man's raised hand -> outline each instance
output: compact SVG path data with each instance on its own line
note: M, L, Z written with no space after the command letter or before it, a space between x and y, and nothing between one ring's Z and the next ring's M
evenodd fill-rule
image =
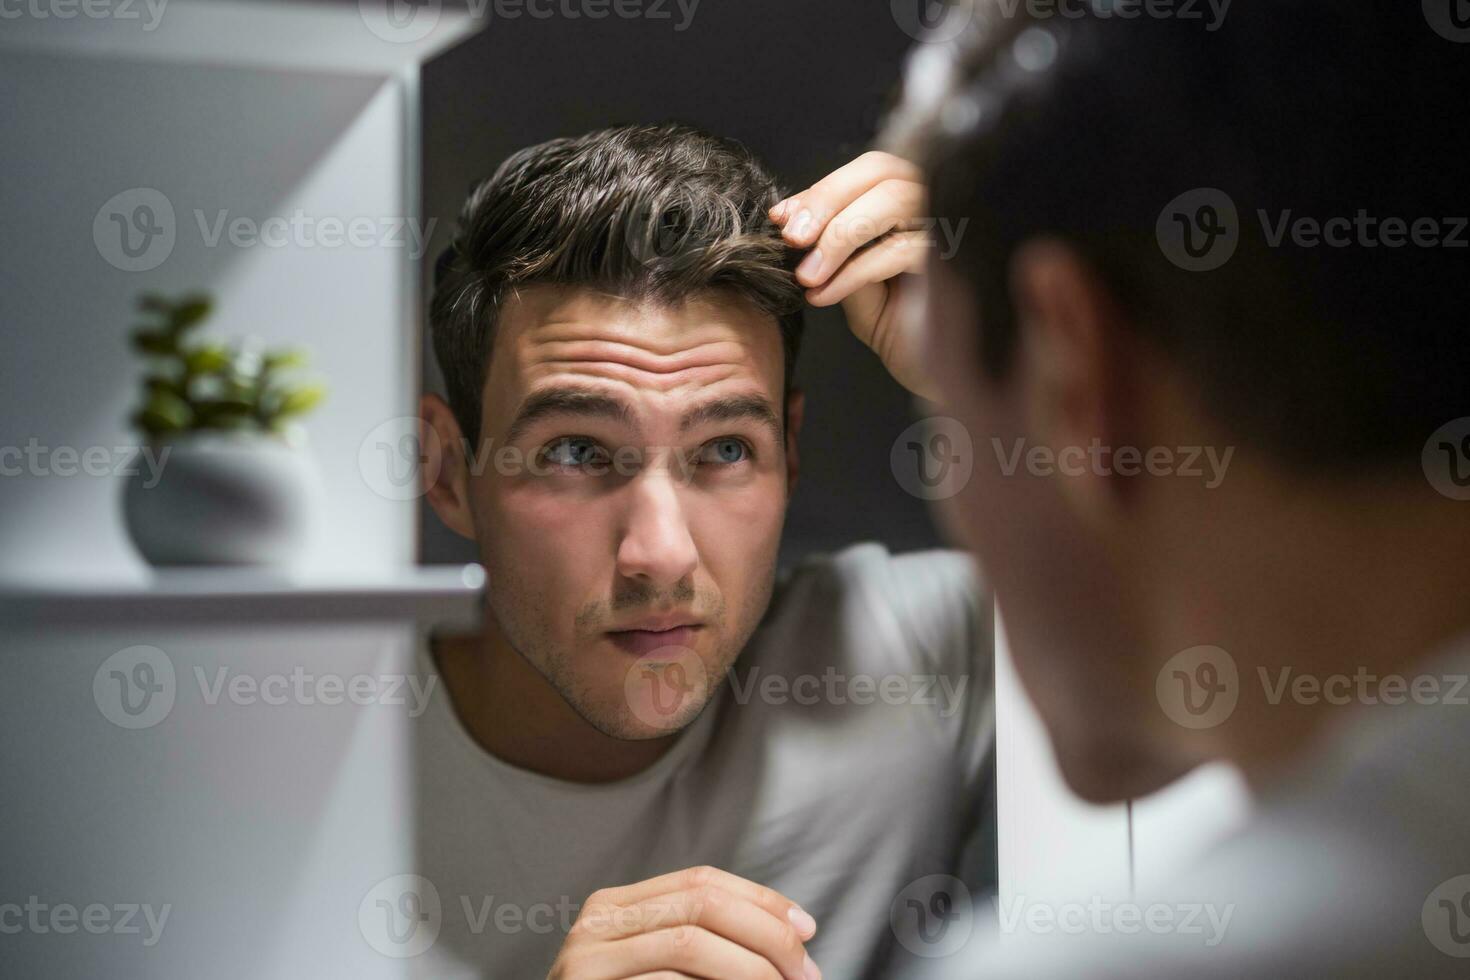
M806 300L816 307L841 302L849 325L855 335L876 352L895 379L916 395L933 399L933 388L921 369L916 325L904 307L905 293L914 289L914 277L922 274L931 237L921 222L927 198L917 167L893 154L870 150L810 187L779 202L769 215L782 229L783 238L793 246L810 249L796 270L797 281L806 288Z

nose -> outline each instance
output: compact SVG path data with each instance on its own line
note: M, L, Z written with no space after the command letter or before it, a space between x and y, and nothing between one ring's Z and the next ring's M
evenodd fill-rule
M656 589L670 588L694 572L698 564L698 555L673 478L662 468L650 468L635 476L626 488L628 503L625 528L618 546L616 561L618 573L626 578L639 580Z

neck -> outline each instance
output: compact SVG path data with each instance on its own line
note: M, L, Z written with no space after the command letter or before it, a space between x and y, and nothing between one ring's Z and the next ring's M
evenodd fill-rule
M1411 710L1386 703L1382 680L1395 675L1406 680L1402 704L1413 706L1413 679L1429 667L1422 661L1458 635L1470 632L1470 602L1465 601L1464 570L1470 555L1470 510L1462 503L1438 498L1426 484L1344 486L1301 482L1289 488L1276 483L1270 493L1217 501L1212 515L1196 514L1199 548L1186 556L1195 576L1175 572L1169 608L1181 611L1164 628L1173 650L1204 643L1222 647L1234 658L1239 674L1239 702L1227 722L1203 733L1208 753L1234 762L1257 789L1269 784L1339 727L1362 720L1364 713Z
M484 628L480 633L432 638L431 649L453 707L461 723L482 749L508 764L553 778L578 783L602 783L630 777L650 767L672 747L678 734L647 740L624 740L607 735L585 720L539 672L506 639L487 609Z

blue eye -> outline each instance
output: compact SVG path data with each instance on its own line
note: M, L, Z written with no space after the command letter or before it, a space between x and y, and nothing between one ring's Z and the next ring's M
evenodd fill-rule
M745 460L749 455L749 448L742 440L734 438L720 438L705 444L700 453L699 462L703 463L734 464Z
M549 465L576 468L600 461L606 457L606 453L592 440L584 437L561 437L547 444L540 453L540 458L543 463Z

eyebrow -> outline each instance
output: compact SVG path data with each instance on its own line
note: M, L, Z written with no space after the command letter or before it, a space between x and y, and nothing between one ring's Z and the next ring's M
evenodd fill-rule
M767 428L778 444L784 441L783 426L771 403L764 397L752 394L730 396L713 400L688 411L681 420L680 430L685 431L710 422L724 422L746 420L755 422Z
M514 442L536 423L553 416L574 416L586 418L603 418L631 425L634 413L623 401L599 391L577 387L558 387L546 389L531 395L521 404L508 430L506 442ZM784 441L783 426L770 401L762 396L750 394L728 396L712 400L687 411L680 421L680 432L713 422L751 420L767 428L778 443Z
M569 387L548 388L533 394L522 402L508 431L506 441L514 442L538 421L551 416L574 416L608 418L625 423L631 422L632 414L627 405L615 398L590 389Z

